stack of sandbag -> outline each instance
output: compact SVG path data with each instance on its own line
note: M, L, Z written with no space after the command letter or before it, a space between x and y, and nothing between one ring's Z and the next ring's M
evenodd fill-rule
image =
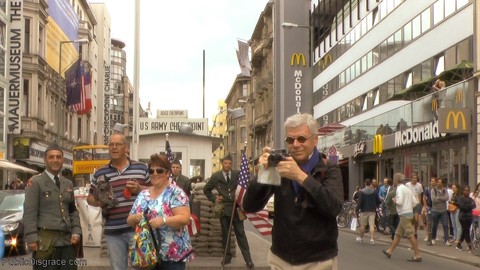
M214 204L213 202L209 201L203 192L204 182L192 184L192 204L199 204L200 214L196 213L200 220L200 233L192 237L192 243L196 257L222 257L224 251L222 247L221 227L219 218L215 217L212 208ZM232 255L235 256L236 244L233 229L232 230L230 241ZM214 188L213 193L218 194ZM197 206L192 208L198 208Z

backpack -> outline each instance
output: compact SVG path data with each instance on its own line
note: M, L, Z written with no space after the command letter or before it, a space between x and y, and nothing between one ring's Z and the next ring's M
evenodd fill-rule
M136 227L133 244L129 247L129 251L128 255L131 261L132 267L140 269L151 269L161 262L161 259L157 251L157 242L153 230L148 222L146 216L148 209L147 209L138 225Z

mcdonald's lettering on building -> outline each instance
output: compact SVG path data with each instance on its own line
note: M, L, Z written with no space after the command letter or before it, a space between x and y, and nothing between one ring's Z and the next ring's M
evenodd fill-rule
M471 112L469 108L439 108L438 114L439 132L444 133L471 133Z
M291 57L290 65L292 66L296 65L297 66L306 66L306 62L305 57L303 53L293 53Z
M376 135L374 136L373 145L373 154L382 154L383 150L383 136L381 135Z

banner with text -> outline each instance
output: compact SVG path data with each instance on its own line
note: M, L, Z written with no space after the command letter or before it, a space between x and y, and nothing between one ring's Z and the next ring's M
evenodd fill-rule
M159 133L178 132L181 127L186 124L191 126L194 134L199 135L208 136L208 119L204 118L197 119L181 118L140 118L138 122L139 124L138 128L139 132L139 135L154 134Z

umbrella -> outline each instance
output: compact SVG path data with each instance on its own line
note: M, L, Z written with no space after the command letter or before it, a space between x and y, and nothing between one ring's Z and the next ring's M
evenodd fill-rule
M439 78L444 81L449 85L462 81L473 76L473 63L468 61L464 60L450 69L444 71L438 75Z
M20 171L31 174L38 174L38 171L16 164L6 160L0 160L0 168L3 168L9 170Z
M415 84L414 84L407 88L402 90L396 94L391 97L390 100L414 100L419 98L429 93L431 90L432 85L436 78L434 77L433 77L429 79Z

